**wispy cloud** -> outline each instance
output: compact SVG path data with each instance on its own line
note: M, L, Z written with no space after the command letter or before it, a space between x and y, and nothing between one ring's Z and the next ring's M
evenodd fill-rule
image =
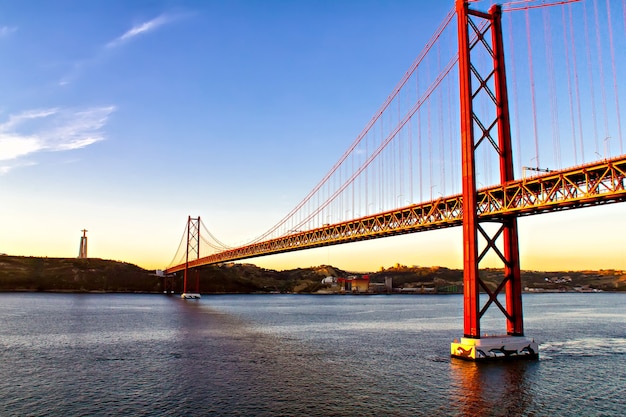
M0 175L18 166L31 165L32 162L25 163L20 159L38 152L47 151L66 151L85 147L104 139L103 128L106 124L110 115L116 110L113 106L76 110L55 108L30 110L9 116L5 123L0 123Z
M70 71L57 82L58 87L65 87L73 83L82 73L88 67L95 65L105 57L108 51L118 47L136 37L155 30L160 27L177 19L183 15L171 15L163 14L153 19L136 25L118 37L104 45L95 56L74 62Z
M15 27L4 26L0 26L0 38L4 37L8 35L17 31L17 28Z
M0 166L0 176L6 174L13 169L36 165L36 163L32 161L12 161L10 162L3 162Z
M164 25L172 20L172 18L165 15L161 15L151 20L136 25L122 35L107 44L106 47L110 48L118 46L123 43L142 34L153 31L159 27Z
M185 12L179 13L164 13L157 17L147 21L137 24L120 36L102 46L94 56L74 62L70 71L56 83L60 87L65 87L71 84L89 67L97 64L107 56L108 52L115 49L137 37L154 31L163 26L188 17L193 15L193 13Z

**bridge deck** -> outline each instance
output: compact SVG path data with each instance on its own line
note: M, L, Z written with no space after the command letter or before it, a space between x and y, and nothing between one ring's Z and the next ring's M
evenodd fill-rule
M491 186L478 191L478 212L480 221L498 220L508 216L523 216L618 202L626 200L626 154L619 157L510 182L504 185ZM459 194L356 219L291 234L218 253L189 262L189 267L193 267L312 248L424 231L461 225L463 217L462 208L462 196ZM166 269L168 273L184 270L185 263Z

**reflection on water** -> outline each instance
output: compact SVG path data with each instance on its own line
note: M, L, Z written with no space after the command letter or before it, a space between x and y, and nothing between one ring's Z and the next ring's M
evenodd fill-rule
M453 358L450 365L452 382L454 391L454 399L462 415L473 416L504 416L527 415L530 407L533 403L532 390L533 376L539 364L537 361L502 361L494 363L476 363Z
M594 296L593 314L589 314L589 299L584 295L525 295L526 333L540 342L540 362L475 363L449 359L449 345L462 328L462 296L350 296L244 295L208 296L192 302L156 295L0 294L0 416L45 415L124 415L195 416L216 415L467 416L622 415L626 382L626 312L623 307L626 295Z

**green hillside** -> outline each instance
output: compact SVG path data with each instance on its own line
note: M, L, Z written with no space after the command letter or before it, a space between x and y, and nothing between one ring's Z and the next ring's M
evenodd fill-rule
M165 279L156 275L154 271L149 271L128 263L99 259L21 257L0 255L0 291L117 292L145 292L162 293L165 288ZM194 283L198 279L201 293L294 293L339 292L338 286L320 282L327 277L345 277L353 274L327 265L282 271L269 270L250 264L228 263L202 267L189 273L188 281ZM626 291L626 275L624 271L603 270L595 271L542 272L538 271L522 271L522 286L527 291ZM394 290L408 292L462 293L463 271L441 267L424 267L396 265L369 274L371 283L383 284L386 278L392 278ZM491 289L495 289L502 276L502 270L483 269L480 276ZM183 291L183 273L179 273L170 281L176 294Z
M0 256L0 291L71 291L138 292L156 292L160 290L161 283L154 275L154 271L147 271L133 264L92 258L88 259L66 258L53 258Z

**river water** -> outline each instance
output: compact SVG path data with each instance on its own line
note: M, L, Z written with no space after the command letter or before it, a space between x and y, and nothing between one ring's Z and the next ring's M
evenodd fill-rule
M524 294L525 333L540 343L540 361L479 364L449 358L450 341L462 334L462 295L309 296L305 295L222 295L187 301L159 295L85 294L10 294L0 294L0 416L95 416L100 415L167 416L241 415L246 416L330 415L335 416L475 416L615 416L625 414L626 401L626 294ZM486 317L483 323L504 322L501 318Z

